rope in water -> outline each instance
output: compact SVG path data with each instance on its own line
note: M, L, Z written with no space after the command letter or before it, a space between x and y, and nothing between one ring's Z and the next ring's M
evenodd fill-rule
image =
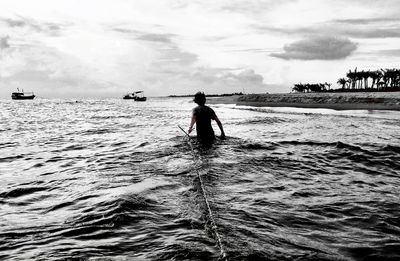
M221 238L218 231L218 228L215 222L214 217L207 198L205 190L203 181L201 177L201 175L198 169L196 167L196 172L199 179L200 185L202 192L203 197L205 201L207 207L209 218L210 218L211 228L214 232L216 239L217 244L220 250L220 258L224 260L227 260L227 256L222 243ZM185 131L179 126L178 126L186 135L188 138L188 143L191 149L192 154L193 158L193 160L195 163L197 158L192 144L191 139L188 133Z

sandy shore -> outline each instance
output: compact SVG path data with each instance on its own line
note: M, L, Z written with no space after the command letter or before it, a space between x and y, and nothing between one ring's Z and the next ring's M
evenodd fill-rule
M233 104L249 106L268 107L288 107L311 108L326 108L338 110L356 110L360 109L367 110L395 110L400 111L400 92L361 92L359 93L293 93L271 94L252 94L240 96L234 96L211 98L207 98L207 102L211 104Z

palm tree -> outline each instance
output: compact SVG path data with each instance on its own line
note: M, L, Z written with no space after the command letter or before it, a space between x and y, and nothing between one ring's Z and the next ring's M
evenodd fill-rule
M357 89L362 89L363 71L361 72L356 72L355 75L356 80L357 84Z
M331 89L331 85L333 84L325 82L324 85L324 89L327 90L327 89L330 90Z
M385 75L390 83L390 87L396 87L398 83L400 74L400 71L397 69L387 69Z
M305 90L304 85L300 83L298 84L294 84L294 88L293 86L292 91L300 92L304 92Z
M368 89L368 80L370 76L370 71L365 71L367 72L362 71L362 75L364 80L364 89Z
M394 83L395 87L399 87L400 85L400 70L398 69L396 69L395 81Z
M381 81L382 79L381 83L383 82L384 87L382 88L384 88L388 87L388 83L389 79L387 73L387 68L386 70L382 69L380 69L382 73Z
M372 84L371 88L374 88L377 84L381 78L382 76L382 72L378 70L376 71L374 71L370 72L370 76L372 79Z
M344 78L339 78L341 79L338 79L337 83L342 86L342 89L345 89L348 82L348 80Z
M351 89L355 89L356 88L357 78L357 67L356 67L354 72L353 73L350 69L346 76L349 80L350 86L351 84Z

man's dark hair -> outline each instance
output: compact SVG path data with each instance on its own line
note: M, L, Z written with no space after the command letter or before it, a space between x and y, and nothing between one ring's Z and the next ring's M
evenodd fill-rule
M202 92L197 92L194 97L193 101L199 105L204 105L206 101L206 97L204 93Z

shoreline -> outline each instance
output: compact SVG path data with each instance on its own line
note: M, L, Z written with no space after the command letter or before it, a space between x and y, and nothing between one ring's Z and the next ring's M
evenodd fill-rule
M400 92L360 92L354 93L344 92L342 93L291 93L269 94L251 94L240 96L236 96L212 98L207 99L208 104L232 104L244 106L265 107L286 107L309 108L322 108L338 110L389 110L400 111Z

